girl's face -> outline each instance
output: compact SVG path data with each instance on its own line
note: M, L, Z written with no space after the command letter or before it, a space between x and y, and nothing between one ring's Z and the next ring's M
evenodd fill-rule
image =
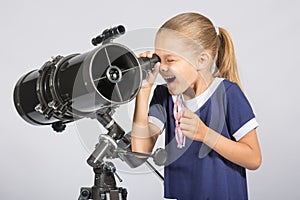
M187 95L191 97L195 96L197 92L196 92L202 79L200 73L197 69L197 58L193 55L191 50L187 49L187 45L183 44L183 41L179 39L174 34L159 33L156 38L155 43L155 51L157 55L161 58L160 73L166 82L169 92L173 95L181 94L182 93ZM193 94L191 96L191 90Z

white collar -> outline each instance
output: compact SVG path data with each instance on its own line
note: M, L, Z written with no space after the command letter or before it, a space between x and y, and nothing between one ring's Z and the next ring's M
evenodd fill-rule
M196 111L206 103L206 102L212 95L216 90L221 82L225 79L223 78L216 77L208 88L202 93L194 98L188 100L184 100L183 102L185 106L189 109L194 112ZM175 102L178 95L172 95L173 102Z

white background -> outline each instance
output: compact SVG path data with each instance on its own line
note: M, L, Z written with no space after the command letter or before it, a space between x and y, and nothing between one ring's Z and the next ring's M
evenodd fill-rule
M300 121L299 90L299 68L300 2L295 0L286 1L280 0L275 1L267 0L239 1L235 0L219 1L214 0L158 1L102 1L91 0L87 1L55 0L50 1L18 0L0 1L0 20L1 96L0 171L0 199L25 200L77 199L80 187L93 185L93 172L85 162L90 153L89 148L93 143L87 145L81 136L96 139L101 132L94 123L87 120L69 125L63 135L55 135L50 127L36 127L25 122L16 112L13 102L13 90L16 82L24 74L39 67L53 55L68 55L72 53L85 52L93 48L89 40L106 28L115 25L122 24L126 26L128 33L147 28L158 28L166 20L179 13L187 11L195 11L208 15L216 25L223 27L229 31L235 44L241 79L247 94L255 109L260 126L258 130L263 156L262 166L257 171L248 171L249 195L251 199L259 200L270 199L300 199L300 192L298 184L300 177L299 169L300 159L298 154L300 137L298 127ZM146 169L130 169L116 162L120 169L119 173L125 182L117 184L128 189L130 200L146 199L162 199L163 190L161 181ZM116 117L126 129L130 128L130 119L132 111L132 103L119 109ZM135 41L118 40L129 44L138 45L134 48L144 48L143 44L139 45L138 41L143 40L153 42L151 36L137 35ZM90 127L85 129L79 127Z

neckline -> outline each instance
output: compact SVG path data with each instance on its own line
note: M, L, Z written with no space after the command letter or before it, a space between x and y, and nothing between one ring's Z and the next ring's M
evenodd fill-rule
M225 79L223 78L216 77L212 82L210 85L204 92L197 96L193 98L185 101L183 97L183 104L189 109L194 112L196 111L206 103L206 102L212 95L216 90L221 82ZM178 95L172 95L172 99L174 103L175 102ZM182 95L181 93L180 95Z

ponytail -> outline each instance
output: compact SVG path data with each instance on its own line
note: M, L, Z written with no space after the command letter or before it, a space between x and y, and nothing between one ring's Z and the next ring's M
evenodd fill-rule
M234 46L229 34L225 29L219 27L219 33L218 37L220 42L219 45L217 56L216 65L218 69L219 73L220 76L238 84L239 87L242 88L238 73L236 58L234 48Z

